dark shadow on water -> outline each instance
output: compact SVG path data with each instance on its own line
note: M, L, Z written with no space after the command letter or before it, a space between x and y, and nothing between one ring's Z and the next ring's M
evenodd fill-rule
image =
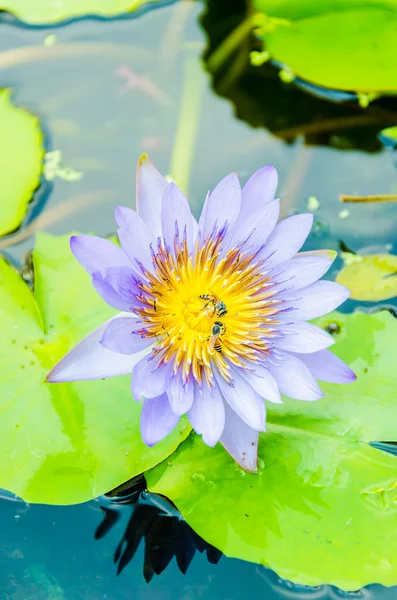
M121 573L134 557L141 543L144 542L144 554L143 575L146 582L150 582L154 575L159 575L165 570L174 557L181 573L185 575L198 549L201 554L205 553L210 564L217 564L222 556L222 553L199 537L180 516L177 510L168 499L145 492L146 483L143 477L139 477L130 482L130 487L123 486L107 495L112 498L111 505L100 507L103 513L103 520L97 528L94 537L99 540L106 536L113 527L118 523L120 516L119 509L121 505L130 505L131 513L126 527L113 555L114 562L117 566L117 576Z

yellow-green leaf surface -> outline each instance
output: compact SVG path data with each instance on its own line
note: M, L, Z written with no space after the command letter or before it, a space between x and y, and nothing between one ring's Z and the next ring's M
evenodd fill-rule
M43 135L40 129L38 118L24 110L13 105L11 101L9 89L2 89L0 93L0 171L1 175L0 198L0 235L4 235L16 229L22 221L34 191L39 185L44 152L43 147Z
M340 332L337 336L336 352L352 366L359 378L351 385L320 384L326 396L317 402L301 402L285 398L283 405L268 405L268 431L259 437L259 474L247 474L236 465L219 444L213 449L207 448L197 436L190 436L170 459L172 467L162 463L146 475L150 490L167 496L174 502L191 527L206 540L230 556L267 565L281 576L298 583L310 585L331 584L352 591L370 583L397 584L397 457L370 446L370 441L397 440L397 383L395 360L397 322L387 311L374 315L358 313L350 315L334 314L319 320L318 324L325 327L332 322Z
M0 0L0 10L8 11L20 20L30 24L46 24L56 23L68 19L79 17L86 15L95 15L103 17L115 17L124 13L131 12L139 8L143 5L157 0L46 0Z
M397 256L389 254L371 255L366 256L357 254L343 253L344 266L338 274L336 280L350 290L352 299L364 301L376 301L385 300L397 296Z
M396 64L397 60L397 0L346 0L342 1L325 0L321 2L317 0L254 0L254 5L260 13L283 21L265 24L263 38L272 58L288 66L294 74L314 84L340 90L353 90L361 92L397 92Z
M397 145L397 126L392 126L394 127L389 127L384 129L380 131L379 135L381 139L382 142L389 146L396 147Z
M0 258L0 317L2 329L0 343L0 487L12 491L27 501L58 504L72 504L86 501L106 492L165 459L187 435L189 430L183 423L163 442L153 448L146 447L141 440L139 422L141 405L133 400L130 390L130 376L67 384L46 384L45 376L54 363L84 336L115 313L94 291L89 277L70 253L69 236L57 237L39 234L34 252L35 294L4 260Z

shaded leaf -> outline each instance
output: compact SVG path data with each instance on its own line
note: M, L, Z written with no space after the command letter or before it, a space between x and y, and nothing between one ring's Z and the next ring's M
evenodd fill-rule
M350 290L352 299L364 301L379 301L388 299L397 296L397 256L389 254L369 255L366 256L357 254L342 253L342 257L344 261L344 266L338 274L336 280Z
M260 66L253 66L249 60L253 49L258 48L258 40L247 37L230 53L227 62L219 69L212 69L212 58L219 47L232 35L246 17L246 0L229 0L226 20L224 6L216 0L206 0L206 13L202 16L202 23L208 37L208 41L205 58L207 68L212 75L213 85L217 93L231 100L235 106L237 117L254 127L264 127L277 136L289 142L300 136L304 136L305 144L332 146L343 150L360 149L369 152L378 151L383 147L377 136L381 128L395 123L397 118L397 102L395 98L381 98L370 104L365 110L358 104L355 94L327 90L295 79L292 83L284 83L280 78L278 69L268 62ZM272 4L273 12L277 12L277 2Z
M356 370L359 380L348 386L322 383L325 398L315 402L301 402L284 398L284 405L268 405L268 432L261 435L259 447L260 465L258 475L247 474L235 464L219 444L212 450L206 447L199 437L191 435L173 455L171 469L164 462L145 475L150 490L167 496L174 502L190 526L207 541L229 556L267 565L281 576L298 583L312 585L329 583L352 591L373 582L389 585L397 584L397 457L370 446L368 442L379 440L397 440L397 387L394 370L397 322L387 311L374 315L357 313L350 315L332 314L317 321L323 327L337 324L336 352Z
M35 275L35 291L34 295L20 277L4 260L0 259L0 317L2 325L0 348L0 378L1 382L0 409L0 487L10 490L27 501L57 504L71 504L86 501L106 492L165 459L187 435L188 430L183 423L163 442L150 449L142 443L139 428L140 404L132 400L128 375L105 380L63 384L47 384L44 380L48 371L76 342L115 313L96 293L88 276L70 253L69 236L57 237L39 234L33 256Z
M395 0L347 0L343 2L307 0L285 0L280 3L273 0L254 0L254 4L259 11L271 17L286 20L280 24L268 22L263 29L263 37L267 50L274 59L288 66L295 75L315 84L339 90L353 90L363 92L395 92L397 88L397 80L395 74L395 66L397 59L397 46L395 42L395 34L397 26L397 4Z
M38 187L42 168L42 161L44 153L43 146L43 134L40 128L38 118L24 110L16 107L11 102L11 91L3 88L0 92L0 161L2 174L0 192L0 235L4 235L18 228L27 210L27 206L32 198L34 190Z

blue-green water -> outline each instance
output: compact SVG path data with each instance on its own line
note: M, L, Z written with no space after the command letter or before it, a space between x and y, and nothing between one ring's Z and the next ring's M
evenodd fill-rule
M20 262L34 243L33 231L26 228L30 225L58 234L77 230L108 234L113 230L113 208L118 204L134 205L134 164L145 150L162 172L169 173L183 114L196 130L190 138L182 126L182 156L187 159L186 181L196 214L200 212L207 190L228 172L237 170L242 180L265 163L275 163L279 173L283 216L307 209L309 196L318 198L315 229L307 247L339 247L341 240L355 251L370 247L393 249L396 236L393 205L340 205L338 194L397 193L397 176L391 151L368 152L340 149L345 146L335 134L334 145L305 145L300 136L290 145L262 128L254 129L234 116L232 104L215 94L202 63L206 40L198 21L204 5L184 1L141 14L138 18L109 21L83 20L54 29L24 28L8 22L0 23L0 86L13 87L13 101L39 115L46 132L47 150L61 150L64 164L83 173L81 180L69 183L60 178L42 184L32 205L19 242L4 248L15 262ZM237 600L248 598L365 598L385 600L397 598L397 590L373 586L349 595L330 587L306 588L289 584L261 566L221 557L212 549L207 549L165 504L142 494L137 503L120 503L104 497L77 507L30 506L4 492L0 509L0 600L182 599ZM100 528L105 512L114 526ZM169 565L146 584L153 570L160 571L169 561ZM116 564L113 555L124 536ZM50 220L44 224L36 219L47 214Z
M1 500L0 523L2 534L0 554L0 598L6 600L119 600L124 599L145 600L242 600L247 598L314 600L336 600L340 598L375 600L395 600L396 590L374 585L350 594L328 586L312 588L294 585L277 577L273 572L261 566L222 556L217 564L211 564L205 552L192 554L197 545L194 535L172 514L164 514L164 502L142 498L135 504L116 504L105 497L79 506L63 507L27 505L19 501ZM126 561L135 544L140 543L133 558L117 576L118 563L114 563L114 554L124 535L130 543L123 542L121 553ZM103 508L111 509L117 521L101 539L94 539L104 515ZM173 555L169 564L160 575L155 575L148 584L144 579L150 577L153 567L163 567ZM219 559L216 553L209 551L210 560L215 561ZM186 575L182 573L174 555L177 554L182 570L187 567ZM132 522L132 517L139 511L138 518Z

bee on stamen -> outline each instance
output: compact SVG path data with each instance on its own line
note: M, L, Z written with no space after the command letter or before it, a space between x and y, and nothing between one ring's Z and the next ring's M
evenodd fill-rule
M226 330L226 326L220 321L215 321L211 331L211 336L207 339L209 339L210 354L213 354L213 351L220 353L222 352L222 347L221 345L222 341L220 336L225 334Z
M227 308L225 303L221 300L210 290L210 294L204 294L199 296L199 298L206 301L206 303L202 309L206 309L211 304L213 309L213 314L215 314L220 317L221 317L227 314Z

